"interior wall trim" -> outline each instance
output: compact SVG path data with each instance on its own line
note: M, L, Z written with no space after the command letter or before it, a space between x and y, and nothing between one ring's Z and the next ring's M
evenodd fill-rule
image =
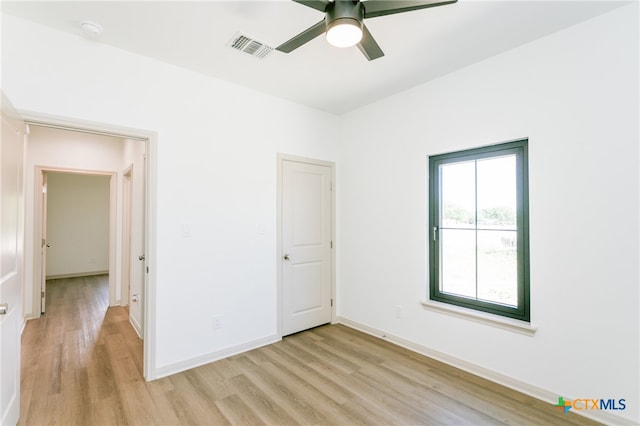
M145 180L146 184L145 193L145 251L147 273L144 286L145 299L143 341L143 375L146 380L153 380L156 375L156 290L156 242L157 168L157 160L156 153L158 142L158 133L154 131L70 117L56 115L26 110L17 110L19 114L25 123L73 131L118 137L124 139L144 141L146 157Z
M188 359L157 368L153 379L157 379L198 367L210 363L271 344L283 340L276 334L275 334L234 346L226 348Z
M54 279L61 279L81 277L85 277L109 274L109 270L100 270L98 271L91 271L72 273L67 274L47 275L46 278L47 280Z

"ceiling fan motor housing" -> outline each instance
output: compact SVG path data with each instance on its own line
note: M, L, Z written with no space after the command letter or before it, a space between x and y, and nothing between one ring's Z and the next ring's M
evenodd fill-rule
M356 45L366 58L370 61L382 57L384 53L364 23L365 19L445 5L457 2L457 0L377 0L373 1L347 0L292 0L295 2L325 13L324 19L318 22L276 48L280 52L289 53L326 32L327 41L334 46L344 48Z
M340 23L344 23L348 20L352 25L354 23L362 29L364 17L364 7L360 1L348 0L336 0L328 4L326 11L325 20L327 30Z

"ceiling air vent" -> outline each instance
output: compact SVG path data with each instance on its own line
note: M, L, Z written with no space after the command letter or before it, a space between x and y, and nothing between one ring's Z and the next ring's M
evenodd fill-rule
M232 38L228 44L229 47L236 50L244 52L250 55L261 59L265 58L268 54L274 50L273 48L263 43L256 40L251 37L244 34L238 33Z

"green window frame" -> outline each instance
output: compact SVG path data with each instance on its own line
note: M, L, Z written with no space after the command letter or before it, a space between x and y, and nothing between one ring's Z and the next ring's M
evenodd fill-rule
M504 143L428 157L429 183L428 209L429 215L429 290L430 300L529 322L530 318L529 261L528 138Z

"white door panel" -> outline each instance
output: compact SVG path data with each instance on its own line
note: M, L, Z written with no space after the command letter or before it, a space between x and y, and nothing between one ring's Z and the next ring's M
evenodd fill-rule
M332 171L330 166L283 160L282 165L282 275L282 313L283 335L289 334L330 322L331 318L331 260L332 207L331 186Z
M23 190L24 133L25 126L13 109L7 98L2 92L0 159L0 323L0 425L15 425L19 419L20 375L20 330L23 322L22 305L22 270L24 246L23 207L24 203Z
M313 263L294 264L292 267L292 281L300 284L296 286L292 286L292 297L293 315L303 314L314 309L322 309L324 300L322 280L323 279L322 262L311 262Z

